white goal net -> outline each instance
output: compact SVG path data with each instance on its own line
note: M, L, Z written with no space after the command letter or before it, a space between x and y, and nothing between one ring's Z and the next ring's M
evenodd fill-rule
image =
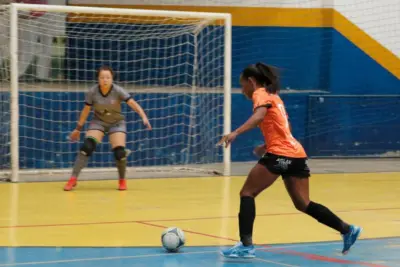
M179 171L181 176L189 172L229 174L229 151L215 145L224 133L230 130L230 61L231 31L230 16L224 14L60 6L15 4L3 7L0 22L0 110L0 167L3 174L13 173L13 180L29 179L21 174L62 173L63 180L67 178L82 142L72 143L66 138L75 127L84 104L85 94L90 87L96 84L95 70L103 65L111 66L116 73L115 83L125 88L143 108L147 114L153 127L152 131L146 130L137 114L123 103L123 110L127 123L127 148L132 151L128 159L128 168L135 169L135 174L128 171L128 176L138 176L137 171L162 172ZM113 170L115 174L107 174L107 179L116 176L115 162L107 136L92 156L86 171L90 179L103 178L95 172L106 173Z

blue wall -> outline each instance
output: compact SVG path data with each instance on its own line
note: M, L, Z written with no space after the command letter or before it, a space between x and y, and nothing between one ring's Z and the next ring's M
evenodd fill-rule
M305 146L309 156L349 156L381 154L400 150L400 108L399 97L334 97L343 94L386 95L400 93L400 81L353 44L332 28L249 27L233 27L232 66L232 87L239 87L238 78L241 71L248 64L263 61L281 68L282 76L282 87L302 90L315 89L329 91L329 95L314 97L306 93L282 95L288 111L295 136ZM163 84L170 85L192 84L193 47L177 45L183 40L172 38L164 42L170 42L171 49L162 52L166 60L134 60L150 58L160 44L149 41L137 42L117 42L111 36L119 30L106 24L96 24L96 33L90 24L68 24L68 33L76 33L68 41L68 45L65 76L72 81L94 81L94 69L102 64L111 64L118 73L117 80L132 82L141 85ZM65 139L75 124L83 99L83 93L37 93L25 93L20 99L21 166L33 168L52 167L71 167L80 144L72 144ZM164 131L140 132L137 138L142 140L147 136L159 141L141 144L133 142L132 147L137 165L160 164L180 164L186 160L183 150L187 141L182 133L188 133L189 118L162 120L159 113L160 109L155 108L148 112L156 127L166 127ZM233 145L232 161L244 161L253 160L252 149L263 141L259 130L254 130L239 137ZM232 129L236 128L251 115L251 104L241 94L232 94ZM195 131L200 131L198 127L207 127L207 135L197 136L193 143L212 138L215 144L221 133L213 132L213 126L222 121L223 117L217 117L208 124L199 124ZM187 98L174 94L151 95L141 94L134 96L137 100L166 98L171 103L189 103ZM197 145L195 155L189 161L204 159L221 160L221 150L218 155L211 147L202 152ZM9 163L9 146L2 146L0 161L2 168ZM222 85L222 79L211 80L201 79L197 85ZM8 128L3 126L0 136L1 142L8 143ZM109 153L106 159L100 166L113 166L113 154ZM221 47L207 57L212 60L223 51ZM139 129L142 125L138 122L129 125L129 131ZM109 41L97 41L96 36L108 34ZM204 37L214 29L222 35L222 30L210 27L203 32ZM134 34L137 29L135 25L123 26ZM161 141L175 145L161 150ZM159 107L166 103L151 101L151 107ZM149 49L134 54L129 51L144 47ZM127 120L138 120L137 116L130 112ZM95 155L91 165L105 156ZM153 155L159 158L156 162L145 160ZM183 124L172 129L166 126L181 122ZM206 45L199 51L202 56L207 53ZM197 99L200 108L207 99ZM177 78L173 75L178 72L188 74ZM3 113L2 120L7 122L9 114ZM7 94L1 94L2 102L6 103ZM213 75L223 77L221 69ZM222 61L214 64L222 67ZM165 70L155 72L156 67ZM109 149L107 144L103 149Z
M330 71L330 93L337 94L400 94L400 80L380 65L337 31L334 31L332 38L332 45Z
M304 145L310 157L323 156L361 156L387 153L400 150L400 97L336 97L328 95L320 96L310 96L306 94L283 94L282 97L286 104L295 137ZM81 143L72 143L65 139L75 126L84 100L84 93L34 92L25 93L20 98L20 165L24 168L67 168L71 167ZM186 159L186 154L181 152L187 148L187 138L189 118L175 117L165 118L160 107L184 102L188 105L176 105L178 113L189 113L189 98L178 94L147 94L143 93L134 95L136 100L144 104L154 127L159 130L137 132L128 136L128 147L134 151L129 166L141 166L171 164L183 164ZM195 144L189 163L201 160L222 161L222 149L215 150L214 144L219 140L221 133L214 126L222 124L223 116L216 117L212 120L206 120L202 117L197 117L196 127L191 130L200 133L200 129L207 129L190 140ZM251 151L257 145L263 143L263 138L258 128L238 137L232 148L232 161L256 160ZM240 94L232 94L232 127L235 128L248 119L252 111L252 104ZM108 153L104 154L95 153L89 166L98 167L114 167L114 160L106 138L100 149ZM129 132L144 129L141 121L134 112L126 112ZM0 164L3 168L9 164L9 157L5 157L10 147L2 145L1 150ZM7 127L3 127L0 136L5 142L7 138ZM203 108L199 104L207 100L204 95L196 101L198 109ZM2 93L2 99L6 100L9 95ZM209 143L208 147L201 146L200 143ZM222 114L222 110L214 111ZM128 111L125 104L124 111Z
M329 90L330 46L331 37L333 30L329 28L306 28L274 27L233 27L232 54L232 75L234 87L240 87L238 80L241 72L248 64L253 64L260 61L279 67L281 70L281 84L283 88L289 87L293 89L309 89Z
M310 155L321 156L379 156L387 153L392 156L400 154L400 96L396 97L375 97L366 95L355 97L319 96L314 96L309 98L308 112L309 114L307 129L307 147Z
M239 87L238 78L241 71L246 65L261 61L277 66L282 70L282 87L289 87L293 89L312 89L325 90L335 94L400 94L400 80L390 73L333 28L270 27L244 27L234 26L232 34L232 81L233 87ZM141 25L123 25L95 24L68 24L68 34L74 33L73 37L68 40L69 49L67 50L66 75L69 80L84 80L93 81L95 68L104 63L112 65L118 72L119 80L132 82L143 85L151 85L155 83L170 85L191 84L193 57L193 47L188 45L177 45L186 42L193 42L192 37L175 37L164 40L119 41L111 35L119 32L126 34L140 34ZM199 40L203 40L199 53L203 56L207 54L209 37L205 37L212 32L212 37L219 36L221 42L223 34L222 28L208 27L200 35ZM222 66L222 60L223 46L208 54L213 59L219 58L220 62L215 62L214 66ZM165 44L169 45L169 49L163 51L155 48ZM171 78L176 72L186 73L188 75ZM166 60L150 59L157 54ZM153 25L154 30L158 30L162 26ZM95 37L103 34L102 41ZM220 84L220 80L215 83Z

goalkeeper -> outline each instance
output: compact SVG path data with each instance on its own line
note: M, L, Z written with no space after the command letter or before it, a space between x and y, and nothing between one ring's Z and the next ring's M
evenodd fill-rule
M124 101L136 112L141 116L144 126L149 130L153 129L145 113L141 107L130 95L130 94L121 87L113 83L113 70L107 66L101 66L97 72L98 84L90 88L86 95L85 104L80 116L77 126L70 135L70 140L75 141L79 140L81 131L93 105L94 109L94 117L90 123L82 146L74 164L72 174L64 189L66 191L72 190L77 184L77 179L82 169L87 165L89 158L95 150L97 145L101 142L105 134L109 133L109 138L115 158L119 176L119 190L126 190L127 188L125 177L126 167L126 161L129 151L125 149L126 141L126 122L124 117L121 113L121 102Z

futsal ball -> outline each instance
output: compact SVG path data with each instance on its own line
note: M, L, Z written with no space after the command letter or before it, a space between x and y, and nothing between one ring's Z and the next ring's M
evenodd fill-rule
M184 233L180 228L174 227L170 227L163 231L161 237L162 246L169 252L178 252L179 249L184 246L185 242L185 238Z

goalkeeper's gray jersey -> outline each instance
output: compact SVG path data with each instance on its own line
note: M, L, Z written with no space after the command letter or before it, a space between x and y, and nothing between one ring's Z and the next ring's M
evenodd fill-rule
M121 87L117 85L113 84L109 92L104 95L101 91L98 85L91 87L87 92L85 100L85 104L94 107L94 118L110 124L118 122L125 119L121 112L121 101L127 101L132 97L126 90Z

